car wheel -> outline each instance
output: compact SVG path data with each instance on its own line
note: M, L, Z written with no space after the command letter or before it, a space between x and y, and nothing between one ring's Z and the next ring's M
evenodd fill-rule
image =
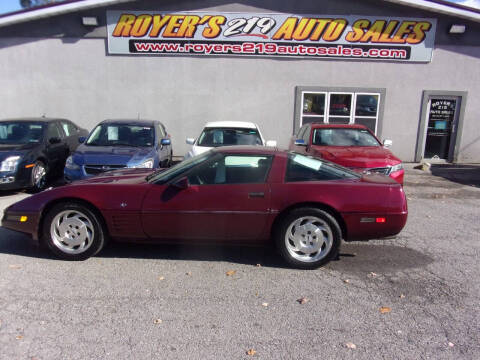
M46 187L47 181L47 166L41 161L36 161L31 173L31 191L36 192L42 191Z
M104 247L106 236L106 231L101 221L96 214L87 207L76 203L63 203L55 206L49 211L44 220L43 225L43 238L47 246L54 254L63 259L68 260L84 260L98 253Z
M294 267L304 269L315 269L325 264L338 256L341 240L341 230L335 218L328 213L322 210L314 208L300 208L292 211L284 218L275 237L277 248L287 263Z

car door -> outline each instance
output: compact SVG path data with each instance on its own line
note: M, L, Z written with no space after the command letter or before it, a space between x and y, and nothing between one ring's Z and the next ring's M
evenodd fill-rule
M186 176L188 183L188 187L181 189L166 185L153 186L145 198L142 213L142 221L144 229L148 236L155 239L165 239L219 241L233 242L239 240L253 240L261 234L265 227L269 213L270 193L266 179L271 163L271 157L261 155L257 156L230 155L216 154L218 155L194 168Z
M65 141L65 135L59 125L56 121L48 123L46 141L46 152L48 163L50 169L62 167L64 164L69 153L68 146Z

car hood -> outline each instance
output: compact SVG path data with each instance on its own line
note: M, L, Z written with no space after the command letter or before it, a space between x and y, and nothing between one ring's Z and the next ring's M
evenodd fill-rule
M95 184L113 184L111 183L120 184L135 184L146 183L146 177L154 171L151 169L137 169L123 169L106 172L91 178L76 181L72 182L69 186ZM166 169L160 169L161 172Z
M124 146L89 146L81 144L77 149L73 156L74 158L74 162L80 165L86 164L93 165L126 165L130 162L140 162L144 159L153 157L153 148L147 147L143 148Z
M349 168L368 168L392 166L402 162L396 157L387 149L381 146L364 147L324 146L317 146L313 145L312 149L316 155L328 160Z
M0 161L2 161L8 157L10 156L14 156L18 155L22 156L39 145L38 143L31 143L27 144L18 144L14 145L8 144L0 144Z

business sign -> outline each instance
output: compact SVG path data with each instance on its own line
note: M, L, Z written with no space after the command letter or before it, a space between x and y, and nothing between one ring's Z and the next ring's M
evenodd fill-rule
M107 11L108 50L109 54L178 55L224 55L277 56L318 58L333 58L371 60L385 60L427 62L431 61L436 27L436 19L357 16L302 15L210 12L181 12L177 13L144 11Z

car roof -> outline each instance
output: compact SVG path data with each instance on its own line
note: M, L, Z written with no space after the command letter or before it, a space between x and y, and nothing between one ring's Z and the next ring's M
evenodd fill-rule
M286 152L285 150L280 150L276 147L259 146L251 145L237 145L233 146L224 146L213 148L212 151L222 153L246 154L266 155L270 155Z
M340 128L359 129L367 129L367 127L363 125L355 124L334 124L316 123L311 123L313 129L314 128Z
M137 119L107 119L103 121L99 124L120 124L131 125L136 126L134 125L141 126L152 126L155 124L162 124L157 120Z
M71 120L59 118L34 117L23 117L21 118L15 118L1 119L0 122L46 122L44 123L55 121L64 120L69 121Z
M252 122L234 121L217 121L213 122L208 122L205 126L205 128L242 128L257 129L257 125L256 124Z

